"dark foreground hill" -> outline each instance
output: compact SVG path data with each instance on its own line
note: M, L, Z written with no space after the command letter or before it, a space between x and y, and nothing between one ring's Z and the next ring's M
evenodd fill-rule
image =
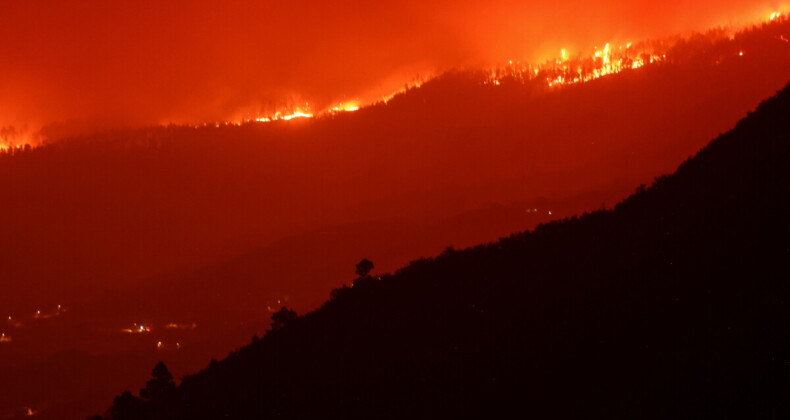
M790 165L790 86L679 167L675 174L657 179L650 188L642 188L611 211L600 211L550 224L490 244L416 261L392 275L359 278L353 288L338 289L319 310L289 322L181 383L177 388L160 387L148 400L120 397L107 416L113 419L320 418L499 418L515 413L540 417L601 416L644 418L727 416L778 417L790 414Z

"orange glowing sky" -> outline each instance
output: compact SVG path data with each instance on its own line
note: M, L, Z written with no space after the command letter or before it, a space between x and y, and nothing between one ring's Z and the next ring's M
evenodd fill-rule
M366 100L385 96L417 77L460 66L485 65L510 59L535 60L555 55L559 48L578 49L609 42L647 39L727 24L750 23L783 6L779 3L744 0L722 0L632 2L623 0L546 2L501 0L424 2L416 0L365 2L355 0L290 2L246 1L128 1L44 0L16 1L2 0L0 7L0 58L0 126L7 136L26 136L55 121L79 131L113 126L212 121L243 118L297 103L310 102L311 108L320 110L341 101Z

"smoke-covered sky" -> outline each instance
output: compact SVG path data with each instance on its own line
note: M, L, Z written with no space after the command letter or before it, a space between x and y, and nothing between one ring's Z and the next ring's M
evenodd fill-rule
M722 24L750 22L780 7L779 2L744 0L667 0L643 2L628 0L578 1L450 0L310 1L179 1L0 0L0 126L9 137L30 133L52 122L66 122L83 130L110 126L222 120L268 111L275 107L308 101L314 110L333 102L358 98L364 100L386 95L414 78L452 67L502 62L509 59L533 60L553 54L560 48L587 48L610 41L629 41L663 36Z

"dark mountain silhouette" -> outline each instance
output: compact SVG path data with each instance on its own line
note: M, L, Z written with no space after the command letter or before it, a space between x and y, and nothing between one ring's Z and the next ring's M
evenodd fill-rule
M353 288L341 288L318 310L285 323L198 374L185 377L177 389L158 399L131 400L136 418L492 418L513 415L545 417L600 416L625 418L786 417L790 412L790 305L790 85L679 167L673 175L658 177L649 189L644 187L613 208L542 225L490 244L462 250L449 249L436 258L418 260L390 275L361 275ZM115 406L109 418L129 418Z

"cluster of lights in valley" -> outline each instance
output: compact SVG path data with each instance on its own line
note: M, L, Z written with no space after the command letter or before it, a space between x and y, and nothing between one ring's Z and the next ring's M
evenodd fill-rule
M44 320L58 317L66 313L69 309L59 304L53 312L42 312L41 310L37 310L30 318L32 320ZM9 315L7 318L7 325L11 328L16 330L23 327L24 323L21 318ZM0 332L0 343L10 343L13 341L10 333L4 332Z
M17 331L23 329L28 322L33 322L53 319L61 317L68 312L68 308L62 305L58 305L52 312L42 312L42 310L36 310L34 314L26 318L11 315L7 316L7 324L10 330L0 332L0 344L13 343L13 337L11 331ZM127 328L119 328L116 332L130 334L149 334L156 330L176 330L187 331L197 329L197 323L175 323L171 322L160 327L154 327L149 323L133 323L131 327ZM181 349L182 345L180 341L175 341L170 344L160 339L156 343L156 350L168 350Z
M179 350L183 348L182 340L176 339L167 340L162 336L168 336L172 338L172 331L181 334L194 330L198 327L197 323L179 323L173 322L157 325L152 322L136 322L125 328L113 329L114 333L156 337L155 348L159 350ZM8 330L0 329L0 344L13 343L13 331L20 331L29 323L59 318L68 312L69 308L59 304L51 312L36 310L31 316L23 317L8 315L7 322ZM291 300L289 296L279 296L271 302L267 302L266 308L268 312L273 313L283 304ZM170 334L159 333L164 331L170 331Z

